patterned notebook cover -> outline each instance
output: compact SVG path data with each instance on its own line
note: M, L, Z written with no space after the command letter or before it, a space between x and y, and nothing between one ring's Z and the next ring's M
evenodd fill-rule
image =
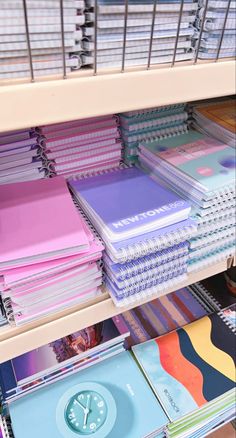
M221 396L235 387L235 336L232 329L227 324L221 314L214 313L200 319L177 330L155 339L133 347L133 351L138 361L171 421L177 420L182 416L188 414Z

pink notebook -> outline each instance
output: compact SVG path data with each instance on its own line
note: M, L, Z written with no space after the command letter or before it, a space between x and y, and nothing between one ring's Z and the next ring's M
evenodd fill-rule
M83 223L77 210L74 205L66 184L64 178L58 177L54 178L28 182L24 182L0 186L0 271L5 269L32 264L63 257L77 254L89 250L89 243L88 238L84 230Z

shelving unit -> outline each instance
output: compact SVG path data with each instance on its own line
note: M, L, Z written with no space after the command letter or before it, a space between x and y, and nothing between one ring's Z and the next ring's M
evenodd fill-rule
M71 309L46 318L37 322L31 323L22 327L9 327L0 331L0 363L50 342L79 330L85 327L112 317L137 305L133 305L122 308L116 307L106 291L102 297L97 299L86 306L75 307ZM216 274L224 271L231 267L234 260L230 259L218 263L195 273L190 274L187 279L178 285L164 291L164 295L170 293L178 288L182 288ZM162 294L158 294L143 300L138 304L142 304L160 296Z
M67 79L52 79L33 83L22 81L11 84L10 80L7 85L0 85L0 132L26 128L47 124L63 122L78 119L158 106L235 94L235 63L232 59L214 62L199 62L194 65L189 62L176 63L173 68L164 66L153 67L149 70L128 69L126 73L108 72L94 76L92 70L70 74Z

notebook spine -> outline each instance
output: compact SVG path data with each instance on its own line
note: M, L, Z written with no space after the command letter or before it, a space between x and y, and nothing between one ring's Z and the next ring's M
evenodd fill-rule
M170 262L170 261L188 254L188 245L180 245L173 250L168 248L152 255L147 256L146 259L137 260L135 263L131 262L125 266L125 265L121 266L118 273L117 278L121 280L124 280L136 275L141 274L146 271L156 268L161 265Z
M210 244L221 241L223 239L227 239L235 235L235 226L232 226L233 224L230 225L226 225L226 228L222 230L222 229L215 230L213 227L206 227L204 233L204 234L197 238L190 241L190 248L193 249L199 249L204 247Z
M218 314L220 317L224 322L230 329L232 332L236 334L236 329L235 322L231 321L225 312L228 310L226 308L225 310L221 310Z
M84 212L81 208L79 204L75 198L76 197L72 196L73 201L75 206L78 210L84 221L90 230L94 237L94 238L96 241L101 243L103 247L105 247L104 243L100 236L97 232L95 228L94 228L92 224Z
M124 113L119 114L120 117L124 116L128 118L137 118L142 117L147 114L159 114L163 112L171 110L184 109L186 105L185 103L180 103L182 104L176 104L163 106L156 108L155 106L155 108L140 110L131 111Z
M221 251L216 252L215 254L206 256L199 260L194 261L194 262L189 264L188 268L188 272L193 272L202 269L204 269L213 264L220 262L224 260L227 260L228 257L233 257L235 252L235 248L234 245L230 247Z
M230 224L233 223L231 218L233 217L234 219L235 211L235 207L233 204L231 208L231 203L229 203L229 208L228 206L225 210L215 211L210 213L205 216L201 217L200 216L196 217L195 218L198 224L199 230L201 226L206 227L204 226L213 225L214 223L214 228L216 229L221 228L221 222L226 223L224 222L230 220ZM218 224L219 221L219 226Z
M212 311L217 311L221 310L221 304L217 301L206 287L200 282L197 282L195 283L188 288L195 293L198 300L199 300L199 294L200 296L200 302L204 302L207 304L208 308L210 307Z
M120 169L132 167L131 165L128 165L122 162L121 162L119 166L115 167L114 167L100 171L96 171L89 173L91 174L80 175L76 175L71 178L71 180L75 181L91 177L92 176L97 176L105 174L119 171Z
M134 143L137 144L140 142L154 142L158 140L162 140L168 138L169 138L175 135L180 135L188 132L188 126L186 122L185 122L181 124L175 124L172 126L154 130L143 130L142 132L127 136L127 137L126 141L123 136L123 138L124 142L127 147L134 146Z
M231 247L234 243L235 241L235 237L234 235L232 236L219 241L217 241L204 247L199 249L195 249L194 251L190 251L189 255L189 259L192 263L193 260L201 258L211 254L217 251L220 251L227 248L227 247Z
M188 240L195 235L197 230L197 226L193 223L186 226L182 228L163 235L156 238L149 239L144 241L141 241L134 245L130 245L125 248L119 249L119 258L118 262L123 263L154 253L179 244ZM114 257L109 254L113 261Z
M121 124L122 128L126 131L126 135L129 135L130 132L135 131L140 131L145 129L149 129L160 126L161 127L165 128L165 125L171 124L172 123L183 122L187 121L188 117L188 113L186 112L182 112L184 113L179 113L171 115L165 117L161 117L154 119L149 119L142 121L137 122L139 123L132 123L131 125L123 123L123 125Z

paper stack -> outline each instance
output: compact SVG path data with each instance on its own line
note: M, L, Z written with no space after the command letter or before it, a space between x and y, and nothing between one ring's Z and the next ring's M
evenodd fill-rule
M33 130L29 129L27 130L13 131L9 133L0 134L0 185L8 183L40 179L46 177L46 171L43 167L42 160L40 156L40 150L36 134Z
M235 161L234 152L232 148L210 137L205 136L198 132L192 130L185 134L169 139L162 140L148 144L140 145L140 152L139 157L142 166L150 172L153 177L159 178L168 186L180 194L192 204L192 216L196 221L198 225L197 235L190 241L190 256L189 271L196 270L234 255L235 227Z
M60 2L53 0L28 0L26 3L29 34L29 39L31 51L33 68L35 77L57 74L63 74L62 35L62 25L60 7ZM30 68L23 3L21 0L2 0L0 14L0 79L30 77ZM82 30L79 28L85 23L84 8L84 0L63 0L64 37L65 51L66 72L80 68L81 64L81 60L79 55L81 48Z
M139 364L158 399L169 418L170 422L166 429L166 437L171 438L184 438L188 437L195 438L204 437L215 428L234 419L235 415L235 312L235 304L217 313L213 313L183 327L162 336L133 347L133 351Z
M192 114L194 122L193 125L199 131L214 137L219 140L235 148L236 146L236 101L232 99L225 100L216 102L208 102L204 104L198 105L194 105Z
M154 5L153 0L143 1L130 1L128 7L127 26L125 52L124 47L125 5L124 1L114 0L104 1L98 1L97 34L97 43L96 47L97 63L98 68L110 68L114 67L121 68L122 64L123 54L125 55L124 61L125 67L134 66L147 66L148 62ZM170 2L166 0L157 3L153 33L153 42L151 50L151 65L161 63L172 62L174 57L174 51L176 40L181 2L178 0ZM175 57L175 61L179 61L192 59L194 52L191 39L195 31L193 25L195 19L198 6L197 2L193 1L188 1L184 3L180 26L179 27L179 37ZM86 53L82 54L83 63L90 65L94 63L95 54L94 35L94 21L95 17L93 0L88 0L86 3L90 11L86 14L86 24L84 28L84 36L83 47Z
M2 391L3 403L10 403L14 400L18 399L28 393L39 389L71 374L82 370L103 360L116 355L124 350L124 342L129 334L125 324L118 317L114 317L74 333L33 350L4 363L0 364L0 382Z
M39 141L42 146L42 150L45 157L45 165L52 174L62 175L66 177L74 175L82 175L111 168L119 165L121 158L121 146L120 135L118 127L118 117L113 115L109 116L99 117L45 126L38 128L39 136Z
M81 179L74 178L69 180L69 185L80 205L104 241L106 249L104 259L106 285L116 306L123 306L151 296L158 293L163 294L167 288L176 284L185 278L188 259L188 245L186 241L196 230L195 222L189 219L190 209L189 204L177 195L154 181L147 175L137 168L117 168L100 175Z
M17 325L21 325L39 318L82 303L101 294L102 273L100 267L101 252L103 248L101 243L92 232L88 225L74 205L64 179L60 177L56 178L10 184L0 186L0 206L1 222L0 239L1 243L0 258L1 293L9 322Z
M208 2L205 0L199 0L200 10L199 8L196 24L199 29L201 28L204 15L204 9L207 5L207 8L202 36L200 43L200 48L198 56L201 59L216 59L219 50L219 58L235 57L236 53L235 34L236 36L236 2L228 0L209 0ZM223 35L222 43L220 42Z
M138 160L138 152L137 147L140 142L148 142L170 137L176 135L181 134L188 131L188 127L187 123L188 115L185 104L176 104L156 108L126 112L119 115L120 118L121 132L122 139L125 146L125 159L127 163L132 163Z

